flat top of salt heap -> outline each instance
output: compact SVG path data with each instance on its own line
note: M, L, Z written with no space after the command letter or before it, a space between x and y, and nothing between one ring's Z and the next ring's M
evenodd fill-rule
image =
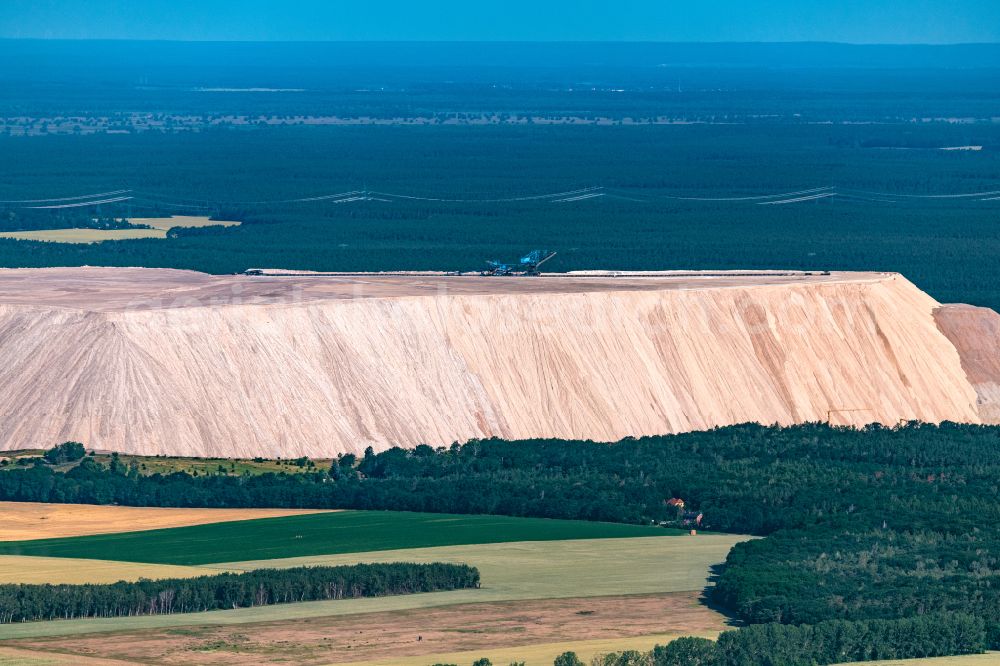
M879 281L889 274L868 272L807 273L788 271L704 271L624 272L594 271L566 274L546 274L535 277L490 277L425 273L397 274L348 274L288 273L281 275L213 275L185 270L145 268L73 267L32 269L0 269L0 303L109 312L123 310L244 305L277 305L322 300L341 300L357 298L396 298L443 295L485 295L551 293L582 293L600 291L643 291L673 289L706 289L771 285Z

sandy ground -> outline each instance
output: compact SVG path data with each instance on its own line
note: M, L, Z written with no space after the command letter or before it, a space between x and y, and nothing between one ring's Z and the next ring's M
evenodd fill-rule
M78 228L5 232L0 232L0 238L68 243L91 243L116 240L155 238L166 238L166 232L170 229L176 227L237 226L242 223L234 221L214 221L205 216L175 216L163 218L132 218L131 223L146 225L150 229L100 229Z
M1000 423L1000 315L991 309L966 305L946 305L934 311L935 321L942 332L959 351L962 366L977 394L977 409L985 422Z
M839 425L896 424L901 420L981 422L975 393L953 343L939 331L932 312L940 305L897 274L501 278L428 276L248 277L146 269L0 270L0 414L0 449L24 449L75 440L93 448L133 454L245 458L318 457L424 443L436 446L477 438L551 437L613 441L624 437L691 431L750 421L784 424L826 420Z
M693 277L688 272L682 277L578 277L554 276L530 278L428 275L402 276L363 274L336 276L287 276L283 277L230 275L216 276L190 271L164 269L83 267L46 269L0 269L0 304L16 304L65 308L104 312L149 308L178 308L231 305L283 305L315 301L422 296L608 292L613 291L650 291L839 282L875 282L882 274L862 273L842 273L807 276L738 275L730 277Z
M309 510L279 509L201 509L109 506L16 502L0 502L0 541L13 541L137 531L223 522L313 513Z
M0 666L133 666L133 662L84 657L79 655L72 655L56 654L3 646L0 646Z
M727 628L723 617L698 602L698 593L678 593L674 594L531 601L480 604L378 614L323 618L232 627L193 627L76 637L71 641L52 639L11 642L12 646L32 649L66 651L85 656L167 664L271 664L291 661L300 664L328 664L541 643L675 633L711 635Z
M212 220L206 216L169 216L171 217L151 218L129 218L129 222L133 224L144 225L165 231L175 227L185 227L192 228L196 227L219 226L231 227L232 226L239 226L241 223L237 221L228 221Z
M118 240L157 238L166 238L166 231L159 229L104 229L72 228L70 229L62 229L4 232L0 232L0 238L8 238L22 240L79 244L84 244Z

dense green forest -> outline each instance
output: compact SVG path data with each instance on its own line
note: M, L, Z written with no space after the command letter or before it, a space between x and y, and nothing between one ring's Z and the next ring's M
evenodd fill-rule
M479 587L479 572L473 567L445 563L417 564L409 563L388 563L329 567L321 566L255 570L241 573L228 573L190 578L126 581L108 584L0 584L0 623L61 619L97 618L196 612L308 601L384 596Z
M262 506L327 507L497 514L681 525L696 512L703 514L702 528L766 536L734 547L711 597L747 622L811 625L830 620L852 621L922 617L934 613L966 613L985 621L989 645L1000 648L1000 501L998 497L1000 427L946 424L852 430L813 424L786 428L745 425L671 436L630 439L613 444L551 440L471 442L437 450L426 446L339 458L328 471L250 476L140 475L138 467L103 466L88 458L67 472L56 472L44 463L0 472L0 500L101 503L165 506ZM666 501L676 496L688 503L682 513Z
M76 245L0 240L0 266L141 265L230 273L257 266L327 270L480 269L486 259L512 259L537 246L558 250L550 270L768 268L900 271L940 300L1000 307L1000 254L999 199L950 195L1000 191L1000 124L937 124L789 125L762 124L619 127L535 126L511 127L290 127L242 131L218 129L201 133L0 138L0 200L55 199L131 188L133 199L99 207L35 210L28 204L0 203L0 230L95 225L94 218L185 213L243 220L242 227L181 230L169 238ZM703 201L686 198L758 197L835 186L837 197L764 206L761 200ZM603 196L579 200L482 201L544 195L598 186ZM368 192L370 200L288 202L353 190ZM938 148L982 144L982 151L945 151ZM415 201L404 196L472 201Z
M578 520L560 520L492 515L425 513L401 511L367 511L337 510L274 518L254 519L165 529L59 538L0 542L0 555L35 556L183 565L206 565L231 562L462 545L525 541L530 542L654 537L665 538L675 537L685 532L644 525Z
M596 666L812 666L862 661L935 657L983 652L985 637L982 619L960 614L934 614L912 619L853 621L834 620L799 627L772 623L723 632L716 641L691 637L680 638L645 653L633 650L606 654L591 662ZM574 653L568 652L556 659L554 666L586 666Z

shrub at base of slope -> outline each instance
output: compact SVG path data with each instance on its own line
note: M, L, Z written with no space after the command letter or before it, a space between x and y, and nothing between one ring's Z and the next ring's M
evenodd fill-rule
M99 618L195 612L309 601L385 596L473 588L480 586L478 569L464 565L440 563L425 564L391 563L328 567L304 567L289 569L263 569L237 574L229 573L185 579L144 580L100 585L36 585L16 584L0 585L0 623L78 618Z

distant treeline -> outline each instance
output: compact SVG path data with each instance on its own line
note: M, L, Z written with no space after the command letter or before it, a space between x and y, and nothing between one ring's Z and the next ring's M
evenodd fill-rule
M147 476L113 458L108 468L88 457L68 472L57 472L43 464L0 472L0 500L168 506L293 507L376 509L513 515L679 525L692 512L703 513L705 529L767 536L734 547L712 597L748 622L811 625L826 621L917 618L937 613L966 613L986 621L989 645L1000 648L1000 499L996 490L1000 472L1000 427L947 424L936 426L915 423L895 428L872 426L859 431L814 424L785 428L744 425L670 436L628 439L612 444L562 440L476 441L435 450L430 447L341 456L327 471L253 476L195 476L184 473ZM674 497L685 500L683 511L666 503Z
M149 114L158 122L144 130L191 130L193 115L224 121L227 115L247 115L254 125L260 118L334 115L384 119L421 117L449 118L466 114L543 114L556 119L570 115L633 118L662 115L686 118L729 118L754 122L881 121L923 118L990 118L996 107L996 68L1000 53L995 44L936 46L809 44L526 44L268 45L266 50L250 44L157 45L142 41L80 44L0 40L0 60L11 65L0 73L0 117L40 119L66 115L71 127L87 128L86 118L117 118ZM36 122L32 128L44 132L46 123ZM337 64L318 68L318 62Z
M64 136L37 140L0 137L0 201L59 198L130 188L135 199L96 207L37 210L22 207L46 203L0 203L0 231L106 225L109 218L196 214L244 222L238 227L177 231L174 238L113 241L85 245L0 239L0 265L7 267L95 265L169 267L228 274L256 266L322 270L477 270L489 259L513 260L535 247L559 250L546 267L553 271L584 269L789 269L899 271L940 301L1000 307L1000 229L996 224L1000 201L990 196L948 197L1000 191L998 123L930 123L800 124L761 119L737 125L428 127L286 127L249 132L213 130L177 135ZM441 199L505 199L560 192L601 185L609 196L559 203L548 200L513 202L416 200L291 203L287 200L362 189ZM835 185L846 196L782 205L757 205L760 201L688 201L680 198L755 197ZM811 110L796 102L747 91L747 96L803 114L829 111L829 97L821 94ZM594 94L629 116L636 113L634 99L611 92ZM968 117L951 97L939 98L943 117ZM997 91L981 100L995 116ZM966 145L984 146L979 152L937 150ZM766 116L772 112L749 105L740 112ZM938 115L922 102L916 118ZM215 107L221 97L192 92ZM706 94L670 96L693 103ZM867 97L856 105L867 113L874 107ZM584 91L566 93L576 105ZM387 92L364 97L380 102ZM260 95L258 99L277 100L283 95Z
M308 601L384 596L479 587L479 570L465 565L438 563L425 564L389 563L328 567L303 567L287 569L261 569L238 574L228 573L192 578L148 580L107 584L60 585L12 584L0 585L0 623L78 618L100 618L196 612Z

